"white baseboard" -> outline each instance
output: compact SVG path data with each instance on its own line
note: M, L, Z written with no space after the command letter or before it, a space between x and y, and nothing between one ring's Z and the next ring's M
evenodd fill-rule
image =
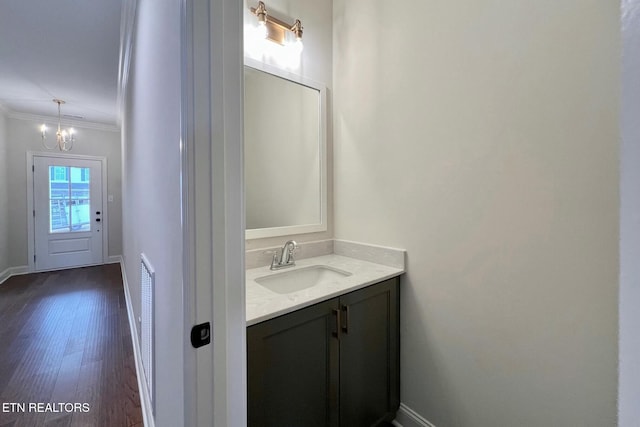
M138 339L137 324L132 306L128 283L126 276L124 261L122 257L118 255L121 268L125 299L127 308L133 348L136 367L136 373L143 418L143 425L146 427L155 427L155 423L152 410L151 400L146 386L143 380L144 370L142 363L140 343Z
M108 256L106 263L106 264L110 264L119 263L122 265L122 256L120 255L111 255L113 256Z
M13 276L25 274L29 273L28 272L28 266L19 266L15 267L10 267L1 272L0 273L0 284L4 283L8 279Z
M402 402L398 411L396 415L396 418L393 422L394 425L398 427L435 427L435 426L419 414L404 404Z

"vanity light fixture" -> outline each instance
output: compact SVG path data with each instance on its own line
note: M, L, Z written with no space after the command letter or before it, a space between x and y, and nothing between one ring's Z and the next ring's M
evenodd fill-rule
M65 101L58 99L53 99L53 102L58 104L58 125L56 135L56 144L52 146L48 146L45 141L47 136L46 133L47 128L43 123L40 129L43 146L47 149L52 150L56 148L61 151L70 151L75 141L75 137L73 128L65 129L61 129L61 104L65 104Z
M268 14L264 2L259 1L257 7L250 8L251 12L256 15L261 33L265 38L283 46L288 44L287 39L288 32L294 33L295 41L293 44L297 50L302 50L302 41L303 29L301 21L297 18L293 24L289 24Z

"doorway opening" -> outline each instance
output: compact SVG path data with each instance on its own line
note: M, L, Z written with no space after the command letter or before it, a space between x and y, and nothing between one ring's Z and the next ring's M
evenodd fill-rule
M103 264L108 253L108 226L106 206L106 189L107 175L106 158L100 157L28 152L27 157L27 169L32 172L28 174L27 193L28 212L33 216L28 222L28 230L29 272L55 270Z

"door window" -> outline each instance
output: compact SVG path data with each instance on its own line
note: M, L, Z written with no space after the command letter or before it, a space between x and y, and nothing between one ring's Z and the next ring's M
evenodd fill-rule
M50 216L49 233L84 232L91 230L90 213L90 168L86 168L59 166L49 166L49 194Z

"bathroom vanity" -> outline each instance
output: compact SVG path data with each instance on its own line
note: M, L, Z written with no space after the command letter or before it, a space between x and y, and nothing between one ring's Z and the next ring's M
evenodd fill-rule
M301 244L299 260L293 261L292 254L297 249L296 242L288 240L279 252L261 249L248 252L246 278L248 426L307 427L320 426L363 427L393 420L399 405L399 277L404 271L404 251L331 239ZM244 147L246 195L246 239L254 239L281 236L285 240L299 234L327 232L327 176L327 92L324 84L245 58Z
M369 426L394 419L399 403L399 276L404 269L332 254L298 261L296 267L287 271L271 272L268 267L247 270L247 300L248 426ZM295 285L297 278L315 283Z

